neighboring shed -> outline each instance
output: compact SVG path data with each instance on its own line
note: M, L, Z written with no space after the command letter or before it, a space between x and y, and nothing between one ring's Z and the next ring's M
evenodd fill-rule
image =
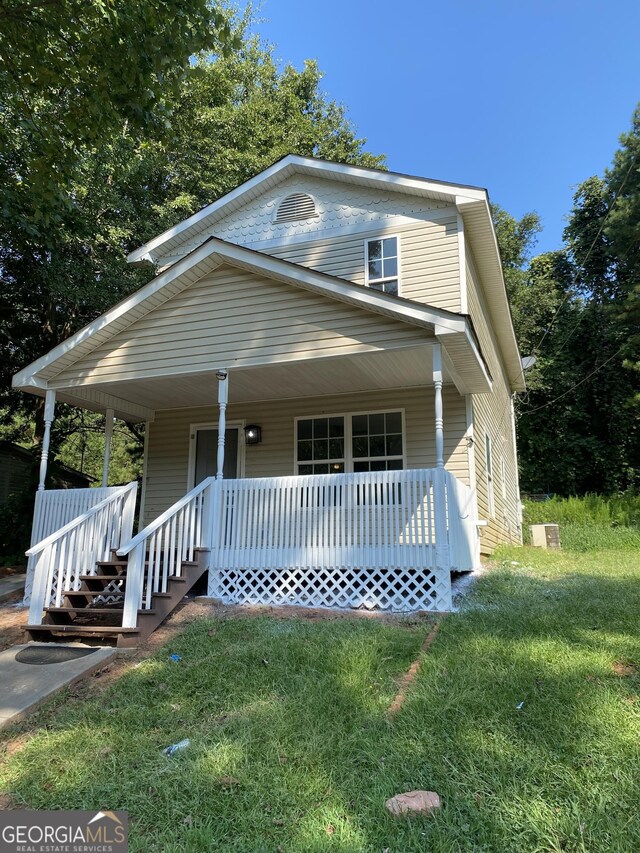
M28 482L33 469L34 463L38 464L39 458L34 457L32 451L7 441L1 441L0 446L0 505L4 503L11 495L21 490ZM49 470L50 487L55 489L78 488L89 488L94 479L88 475L58 463L53 463Z

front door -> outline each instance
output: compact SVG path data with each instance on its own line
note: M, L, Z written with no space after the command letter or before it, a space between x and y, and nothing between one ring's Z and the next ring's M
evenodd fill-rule
M211 476L215 476L217 469L217 454L218 432L217 428L196 428L194 437L195 445L195 456L194 475L191 487L197 485L204 479ZM238 459L239 443L239 427L230 427L225 430L225 455L223 471L223 479L236 479L239 475Z

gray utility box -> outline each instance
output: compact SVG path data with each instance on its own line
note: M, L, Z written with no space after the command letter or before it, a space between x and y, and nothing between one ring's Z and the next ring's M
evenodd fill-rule
M559 524L538 524L530 526L531 542L533 546L545 548L560 548L560 541Z

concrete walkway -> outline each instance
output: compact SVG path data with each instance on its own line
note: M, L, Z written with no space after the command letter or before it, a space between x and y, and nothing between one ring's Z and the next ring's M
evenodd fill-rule
M23 574L14 574L0 579L0 602L1 602L10 597L16 592L24 589L26 574L22 573Z
M25 663L16 660L16 656L24 649L85 649L89 647L76 643L61 644L41 643L30 643L11 647L0 653L0 729L20 720L37 707L41 702L60 690L99 668L116 655L116 648L95 647L90 654L60 663L47 663L43 664Z

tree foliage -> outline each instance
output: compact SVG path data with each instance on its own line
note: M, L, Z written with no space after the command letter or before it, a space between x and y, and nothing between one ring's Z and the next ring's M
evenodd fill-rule
M640 423L638 413L638 367L640 363L640 315L638 304L640 269L640 113L635 113L631 132L623 136L611 168L601 177L593 176L578 186L565 236L565 248L527 260L531 232L503 212L497 226L521 353L536 355L536 366L526 373L528 390L517 403L521 475L523 490L565 495L592 492L612 493L640 485Z
M127 265L126 253L222 195L289 152L381 167L384 159L367 153L346 117L343 108L321 93L321 73L313 61L299 69L277 66L271 49L245 35L247 22L230 19L232 28L223 41L232 48L215 56L209 50L187 65L176 56L160 78L150 70L156 93L150 101L140 102L132 114L115 90L97 134L68 125L60 130L72 149L64 168L64 195L39 191L33 181L19 188L25 200L20 215L14 215L17 191L0 219L0 411L4 437L25 441L24 423L33 419L35 399L9 390L12 375L150 279L154 269ZM81 419L60 405L52 445L74 461L67 445L79 446L73 435L79 429L85 432L85 443L98 420L90 415ZM29 165L36 162L43 148L36 132L22 132L9 140L8 157ZM130 47L149 36L143 51L152 51L156 35L145 33L151 21L115 3L120 23L139 35L121 38ZM10 90L7 114L19 125L23 120L12 81L0 75L0 85ZM91 60L84 84L87 97L100 97L102 81L91 78ZM53 116L46 133L53 138L59 129ZM76 9L76 3L55 3L55 10ZM206 34L197 27L192 37L201 45ZM209 41L219 40L220 26L209 34ZM187 21L202 7L191 3ZM110 57L110 69L127 57ZM79 56L69 60L79 74ZM47 86L34 77L33 88ZM90 22L82 22L81 29L91 28Z
M99 153L105 140L125 123L142 134L171 120L171 100L179 90L193 54L199 51L228 51L234 44L228 15L209 0L193 0L187 4L173 0L8 0L0 0L0 153L0 184L3 218L20 219L23 225L37 231L37 223L56 216L59 206L72 203L74 169L79 159L94 151Z

